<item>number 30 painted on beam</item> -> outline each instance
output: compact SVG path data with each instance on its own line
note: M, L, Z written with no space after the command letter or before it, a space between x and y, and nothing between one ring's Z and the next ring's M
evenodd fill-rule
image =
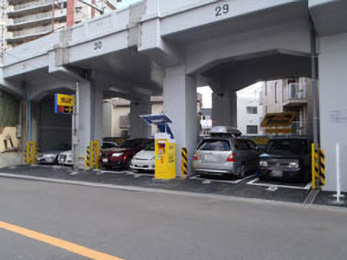
M216 17L224 15L228 13L230 13L228 12L230 11L229 4L223 4L225 5L217 6L215 9L215 15Z

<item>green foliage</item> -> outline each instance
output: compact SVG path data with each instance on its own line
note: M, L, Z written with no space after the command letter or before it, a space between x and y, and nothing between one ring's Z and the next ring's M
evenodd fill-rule
M0 90L0 127L10 127L10 126L14 127L18 125L19 121L19 100L14 96L6 92Z

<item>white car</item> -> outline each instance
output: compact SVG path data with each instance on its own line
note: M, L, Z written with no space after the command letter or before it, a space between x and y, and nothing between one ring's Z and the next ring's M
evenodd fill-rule
M154 171L155 169L155 153L154 142L153 142L144 149L135 155L131 161L130 168L135 171Z
M68 151L65 151L59 154L58 159L58 164L65 165L67 165L72 166L73 164L72 150Z
M57 159L61 151L48 151L46 152L38 153L36 157L36 162L40 164L55 164L57 163Z

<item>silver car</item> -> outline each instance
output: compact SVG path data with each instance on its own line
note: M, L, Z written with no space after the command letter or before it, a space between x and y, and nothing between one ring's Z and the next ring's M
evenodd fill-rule
M254 142L251 140L235 137L224 137L210 136L212 137L205 138L200 142L194 157L193 166L197 174L232 174L243 179L249 173L256 170L258 166L258 161L259 153Z

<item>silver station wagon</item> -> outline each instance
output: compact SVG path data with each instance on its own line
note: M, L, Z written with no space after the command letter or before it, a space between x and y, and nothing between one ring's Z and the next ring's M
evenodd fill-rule
M209 174L213 175L220 174L232 174L240 178L246 177L248 173L255 172L258 168L258 158L260 154L255 144L252 140L245 139L241 137L241 132L235 128L218 126L220 127L213 127L210 132L210 136L203 138L199 143L194 157L193 166L197 174Z

